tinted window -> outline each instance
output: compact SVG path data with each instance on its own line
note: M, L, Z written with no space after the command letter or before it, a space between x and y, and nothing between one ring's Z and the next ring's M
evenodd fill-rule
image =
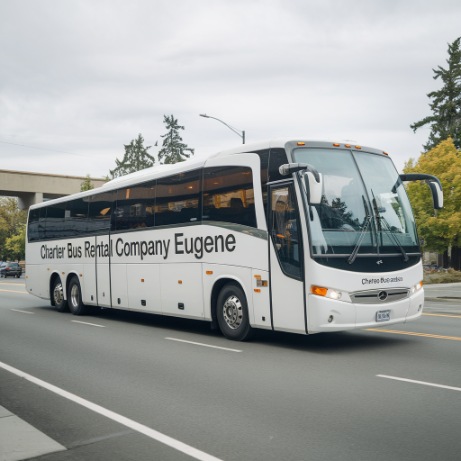
M270 232L282 270L291 277L300 279L302 275L302 250L298 212L293 184L271 188Z
M203 212L203 221L220 221L233 223L256 227L256 222L254 202L254 194L252 174L251 168L245 167L217 167L213 168L205 168L204 173Z
M66 237L65 226L65 221L66 203L59 203L54 205L53 205L46 208L46 217L45 236L47 239L62 238Z
M284 179L287 179L287 177L281 175L279 171L279 167L284 164L287 164L288 162L287 156L285 150L281 148L271 149L269 157L269 170L268 177L269 175L268 181L272 182Z
M33 209L29 211L28 228L28 242L40 240L45 238L45 228L46 208L39 208L37 209Z
M67 202L67 205L65 213L65 232L66 236L79 236L87 232L88 209L89 197L84 197L86 198L77 199ZM48 228L48 215L47 217L47 230Z
M154 226L155 197L156 193L155 180L141 185L125 188L117 191L117 196L116 207L114 211L114 230L123 230L150 227Z
M199 221L200 217L200 211L199 204L201 183L200 178L200 170L179 174L166 178L157 180L157 195L155 207L156 212L155 219L155 225L158 226L182 223L194 223Z
M97 234L106 233L110 230L111 218L115 200L115 192L108 192L106 193L100 194L89 197L88 223L87 232Z

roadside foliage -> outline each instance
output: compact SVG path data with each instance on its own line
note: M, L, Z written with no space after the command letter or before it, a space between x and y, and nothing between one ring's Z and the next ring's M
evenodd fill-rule
M445 253L451 248L453 256L461 244L461 151L456 149L452 138L448 138L429 151L422 154L416 162L412 159L405 164L404 173L424 173L436 176L440 179L444 192L444 209L434 212L431 195L425 182L412 182L407 185L408 194L414 211L419 234L424 241L424 250Z

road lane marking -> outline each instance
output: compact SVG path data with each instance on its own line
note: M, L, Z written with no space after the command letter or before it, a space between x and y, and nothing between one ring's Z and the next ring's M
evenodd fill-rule
M451 390L457 391L461 392L461 388L458 387L448 386L440 384L433 383L420 381L404 378L386 375L384 375L378 374L377 377L388 379L417 384L433 387Z
M235 349L217 346L196 342L179 339L177 338L167 337L164 339L168 340L185 343L199 346L211 348L228 351L233 352L242 352L242 350Z
M427 316L442 317L457 318L461 319L461 315L447 314L438 314L424 313L423 316Z
M0 289L0 292L8 293L12 293L27 294L27 291L24 290L24 291L11 290L7 289Z
M96 327L105 328L105 326L104 325L96 324L88 322L81 321L75 320L71 320L71 322L80 324L92 326Z
M82 406L92 411L108 418L131 429L172 448L200 461L222 461L222 460L173 438L142 424L121 415L58 387L2 362L0 362L0 367L9 372L17 376L25 379L58 395Z
M406 335L424 337L432 338L437 339L441 339L457 341L461 341L461 337L439 335L423 333L403 331L397 330L389 330L378 328L370 328L364 330L368 331L386 333L404 335Z
M11 308L10 311L12 311L25 314L32 314L32 315L36 313L29 311L28 311L17 309Z

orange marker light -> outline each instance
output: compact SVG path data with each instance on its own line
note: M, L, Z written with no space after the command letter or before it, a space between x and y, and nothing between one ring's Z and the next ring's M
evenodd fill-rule
M311 293L320 296L326 296L328 291L328 289L324 287L316 286L311 286Z

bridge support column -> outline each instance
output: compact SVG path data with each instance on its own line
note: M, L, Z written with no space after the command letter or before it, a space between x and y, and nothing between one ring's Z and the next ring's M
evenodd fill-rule
M34 204L43 202L43 193L39 192L35 193L24 193L18 194L18 205L20 209L27 209L32 205Z

